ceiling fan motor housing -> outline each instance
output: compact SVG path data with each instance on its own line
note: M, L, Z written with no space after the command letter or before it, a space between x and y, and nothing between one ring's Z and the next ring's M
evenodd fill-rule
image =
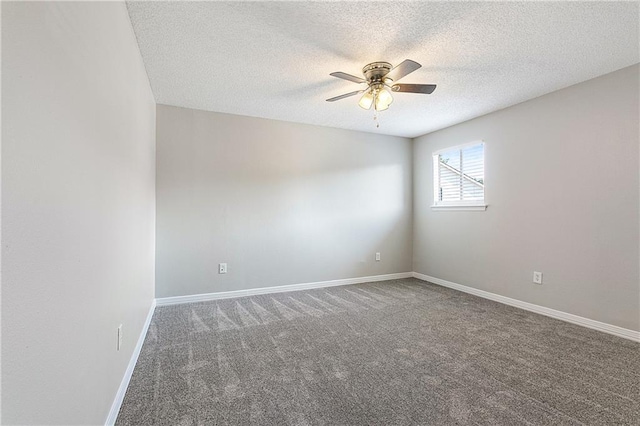
M365 66L362 71L368 83L372 83L383 82L384 77L390 72L393 67L390 63L386 62L374 62Z

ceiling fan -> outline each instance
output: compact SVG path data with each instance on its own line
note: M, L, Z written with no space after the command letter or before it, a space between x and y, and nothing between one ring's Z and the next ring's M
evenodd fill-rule
M397 81L420 68L420 63L407 59L395 67L387 62L374 62L367 65L361 70L365 78L355 76L342 72L334 72L329 75L360 84L367 84L366 88L327 99L328 102L332 102L359 94L364 93L359 102L359 106L368 111L373 106L376 112L386 110L393 101L392 92L430 94L436 89L436 85L432 84L398 84Z

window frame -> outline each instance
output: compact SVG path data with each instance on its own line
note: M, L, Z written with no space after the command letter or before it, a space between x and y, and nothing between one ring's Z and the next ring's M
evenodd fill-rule
M487 209L486 198L486 194L483 187L483 200L466 200L440 201L438 196L440 187L440 175L439 159L441 154L445 152L455 151L459 151L472 146L483 145L483 173L486 169L486 144L482 139L470 142L448 147L432 152L433 172L432 170L433 188L433 205L430 207L434 210L447 211L483 211Z

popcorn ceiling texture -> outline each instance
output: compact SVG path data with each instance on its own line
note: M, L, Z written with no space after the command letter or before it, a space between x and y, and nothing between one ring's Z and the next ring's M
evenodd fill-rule
M375 2L128 2L128 9L157 103L169 105L410 137L414 137L482 115L639 62L638 39L639 2L507 2ZM434 83L439 86L433 95L397 94L390 109L380 114L381 128L375 128L371 112L357 107L358 96L331 103L324 99L359 89L360 85L328 76L335 70L360 76L362 67L369 62L384 60L395 65L408 57L424 66L401 81L408 83Z

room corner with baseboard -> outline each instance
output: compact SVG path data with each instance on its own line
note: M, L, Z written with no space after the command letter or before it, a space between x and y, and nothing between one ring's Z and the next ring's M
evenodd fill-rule
M639 306L640 296L638 261L638 143L638 83L639 65L635 65L454 126L417 138L414 149L414 271L429 276L637 332L640 328ZM480 136L486 140L487 211L481 212L456 212L449 214L432 210L433 190L428 178L432 171L431 152L461 140L471 140ZM533 271L543 271L542 285L533 283ZM581 175L590 169L600 177L585 181ZM571 155L571 161L562 161L565 155Z
M156 104L124 3L2 2L2 12L2 262L2 424L104 424L134 352L154 298L155 216L155 130Z
M379 3L364 10L359 2L2 2L1 313L1 424L128 425L217 424L221 425L632 424L639 423L640 275L640 2Z

